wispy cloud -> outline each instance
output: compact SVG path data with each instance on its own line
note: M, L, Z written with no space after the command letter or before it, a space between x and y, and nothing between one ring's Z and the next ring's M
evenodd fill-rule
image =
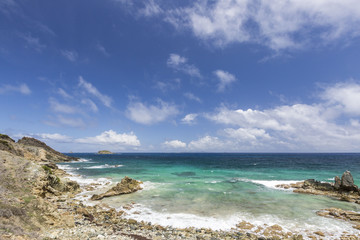
M103 45L102 45L99 43L96 44L96 49L105 56L107 57L111 56L110 55Z
M220 92L224 91L226 87L227 87L231 84L236 81L236 77L228 72L221 70L215 70L214 73L218 79L219 81L218 87L218 91L220 91Z
M34 37L30 34L19 34L19 35L26 43L26 47L31 48L38 52L42 52L46 47L46 45L41 43L39 38L35 37Z
M202 77L198 68L193 65L187 63L188 61L188 59L177 54L170 54L170 55L167 61L167 66L176 70L184 73L193 77L197 77L200 78Z
M176 116L179 112L177 106L173 104L167 103L161 100L158 100L158 104L156 105L149 105L149 106L141 102L137 101L133 101L128 105L127 110L127 117L132 120L138 123L149 125L164 121L171 117Z
M58 113L62 113L71 114L78 113L79 111L76 107L69 105L61 103L60 103L55 99L50 97L49 102L51 110Z
M171 90L179 89L181 84L181 79L177 78L176 79L164 81L156 81L154 87L155 88L160 90L164 92Z
M196 101L197 102L202 103L202 100L198 97L192 93L191 92L187 92L183 94L185 95L184 96L190 100Z
M68 60L72 62L76 62L78 58L78 53L76 51L66 50L61 50L60 52L62 56L66 58Z
M97 106L92 100L88 99L82 99L81 102L83 104L87 106L88 106L89 109L93 112L98 112L98 108Z
M99 90L90 83L84 80L85 79L81 76L79 76L79 86L86 90L88 93L95 97L107 107L111 108L112 100L110 97L99 92Z
M65 99L73 99L73 97L64 90L65 89L59 88L57 92L57 93Z
M157 15L162 13L163 11L161 7L155 2L157 1L151 0L147 0L149 1L144 1L144 8L140 9L139 14L144 16L147 17Z
M57 115L50 120L45 120L44 123L50 126L59 127L69 127L78 128L82 128L86 127L86 125L83 120L82 118L76 117L65 117L61 115Z
M5 84L0 87L0 94L4 94L10 92L17 92L25 95L29 95L31 94L31 90L30 89L27 85L28 84L22 83L24 84L17 85L13 85Z

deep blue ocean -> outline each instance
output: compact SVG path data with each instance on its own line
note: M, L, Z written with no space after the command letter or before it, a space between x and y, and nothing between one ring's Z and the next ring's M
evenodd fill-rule
M321 230L330 236L345 231L359 233L349 223L317 216L316 211L326 208L336 207L348 210L360 211L360 205L339 201L323 196L306 195L294 193L290 190L284 190L276 188L277 184L295 182L311 178L322 181L332 182L335 175L340 177L344 171L350 170L354 178L356 184L360 184L360 154L287 154L263 153L259 154L233 153L130 153L107 155L101 155L89 153L69 154L81 158L82 162L60 163L61 167L74 174L85 182L97 181L103 183L107 181L114 183L120 181L125 175L144 182L144 190L132 194L104 199L103 202L119 209L124 205L135 202L134 208L126 212L130 218L177 227L207 227L215 229L230 229L243 220L248 221L258 226L278 224L285 229L293 231L306 232ZM85 200L91 193L83 193ZM93 191L100 192L106 189Z

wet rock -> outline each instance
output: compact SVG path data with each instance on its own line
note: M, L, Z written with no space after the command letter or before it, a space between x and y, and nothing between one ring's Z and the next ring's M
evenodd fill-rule
M326 235L324 233L320 231L317 231L313 233L316 234L316 235L324 237Z
M255 227L255 226L248 222L244 221L241 222L236 225L237 228L242 229L249 230Z
M330 217L352 222L357 224L360 223L360 213L351 211L347 211L337 208L330 208L328 209L324 209L317 212L316 211L317 215L326 217Z
M91 197L91 200L100 200L106 197L116 196L119 195L132 193L142 189L141 185L142 183L143 182L139 181L133 179L126 176L121 180L121 182L117 184L117 185L106 192L98 195L96 194Z

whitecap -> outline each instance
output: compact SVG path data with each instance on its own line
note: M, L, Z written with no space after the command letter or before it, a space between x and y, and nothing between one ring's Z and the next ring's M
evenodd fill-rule
M110 168L114 168L123 167L123 165L111 165L105 164L103 165L99 165L87 167L84 167L84 169L99 169Z
M242 178L233 178L229 181L232 183L241 182L249 182L265 186L266 187L271 189L288 190L293 190L292 188L286 189L280 188L275 186L284 184L288 185L303 181L304 180L257 180Z
M81 158L76 161L78 162L88 162L92 160L93 159L89 159Z

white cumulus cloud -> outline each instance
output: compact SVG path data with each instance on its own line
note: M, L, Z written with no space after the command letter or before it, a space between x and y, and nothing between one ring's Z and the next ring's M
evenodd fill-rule
M188 145L189 150L196 151L202 151L213 152L222 151L225 149L226 149L223 141L221 141L218 137L206 136L195 140L191 141Z
M337 105L347 113L350 114L356 115L360 115L360 85L354 82L348 82L346 83L339 83L326 89L322 96L325 99L331 103Z
M186 148L187 145L185 145L187 144L179 140L172 140L170 141L166 141L163 143L166 147L175 148Z
M182 123L192 125L190 124L194 124L198 115L198 114L193 113L191 114L187 114L181 121Z
M110 145L117 144L115 145L136 146L141 146L140 142L137 137L133 132L127 133L121 133L123 134L117 133L118 132L111 130L107 130L109 131L105 131L99 135L94 137L79 138L75 140L76 142L80 143L91 144Z
M360 85L354 82L352 83L339 83L325 89L321 96L324 101L312 104L302 104L284 105L262 110L244 109L229 109L225 107L220 108L214 113L206 115L207 118L219 124L239 127L237 128L227 128L223 130L223 135L228 138L233 139L239 142L247 142L251 144L260 144L266 149L278 149L292 151L360 151L360 130L358 126L359 119L353 118L346 120L348 115L355 116L359 116L359 110L356 104L359 98L359 93Z
M326 1L322 0L315 1L311 0L286 0L288 1L276 0L272 1L266 0L252 1L254 0L204 0L191 2L185 6L168 9L162 9L163 19L176 27L176 29L190 29L196 37L206 42L209 42L219 47L223 47L232 43L254 43L266 46L276 51L287 49L296 49L318 45L326 45L342 39L346 44L348 40L355 39L360 36L360 31L358 27L360 24L360 6L357 0L330 0Z
M167 120L167 119L176 115L180 112L179 111L177 107L178 106L159 100L157 105L150 105L148 106L141 102L132 102L128 105L127 110L127 117L132 120L138 123L149 125Z

